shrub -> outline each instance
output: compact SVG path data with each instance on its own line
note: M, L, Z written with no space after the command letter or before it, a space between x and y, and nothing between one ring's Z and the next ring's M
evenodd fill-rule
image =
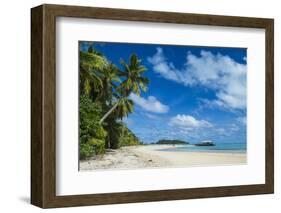
M106 138L107 134L106 130L101 126L98 126L95 133L96 134L96 138L104 140Z
M125 124L121 123L120 127L118 128L120 128L119 132L120 130L119 142L118 147L127 146L132 146L141 144L140 140L136 137L134 133L129 129L127 127Z
M99 121L101 117L101 105L97 102L92 102L92 100L86 95L81 95L80 98L79 114L80 118L79 128L80 148L80 159L84 159L91 156L95 154L99 154L104 153L105 140L107 133L99 122ZM93 142L93 140L98 140L98 142Z
M92 144L92 146L96 155L105 153L105 141L100 139L93 138L93 140L92 138L89 142L91 146Z
M80 159L84 159L92 155L93 155L94 151L91 145L87 143L80 143L79 149L80 151Z

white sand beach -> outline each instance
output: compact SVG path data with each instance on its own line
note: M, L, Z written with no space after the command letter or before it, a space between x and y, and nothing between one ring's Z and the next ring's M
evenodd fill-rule
M111 169L109 170L118 169L129 169L160 168L186 167L195 166L205 166L228 165L246 164L247 160L246 153L214 152L203 152L199 151L194 152L176 151L160 151L163 149L173 148L176 146L170 145L143 145L137 146L123 147L119 149L115 150L109 150L103 155L93 157L87 160L80 161L80 171L100 170Z

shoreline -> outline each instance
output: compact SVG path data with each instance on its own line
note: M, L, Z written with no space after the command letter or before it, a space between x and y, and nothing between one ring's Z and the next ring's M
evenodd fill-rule
M190 167L197 166L207 166L230 165L239 165L247 163L247 154L239 152L229 152L229 149L226 153L222 151L216 152L213 150L209 152L204 150L197 151L173 151L169 150L165 151L162 149L171 149L176 147L178 145L141 145L137 146L133 146L123 147L119 149L115 150L107 150L105 154L92 157L87 160L81 160L79 164L80 164L80 171L103 170L130 169L164 168Z
M205 153L215 153L220 154L218 153L228 154L226 153L233 154L237 154L235 153L240 154L238 153L242 154L246 154L248 152L245 150L213 150L209 149L211 150L205 149L205 150L203 149L199 150L201 149L195 150L172 150L169 148L160 148L158 151L169 153L170 152L187 152L194 153L192 152ZM174 148L176 147L172 147L170 148Z

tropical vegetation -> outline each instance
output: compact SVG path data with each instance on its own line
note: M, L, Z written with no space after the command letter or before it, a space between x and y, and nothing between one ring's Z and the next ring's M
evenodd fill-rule
M88 157L105 153L106 149L117 149L123 146L128 146L142 144L138 138L127 126L123 119L127 117L130 113L134 112L134 103L130 98L130 94L133 93L140 96L142 92L147 92L149 81L144 75L146 68L141 63L141 61L136 54L132 54L127 62L122 59L118 65L111 62L100 52L95 49L93 43L88 43L87 51L80 48L79 55L79 81L80 89L79 112L80 123L79 124L79 135L80 159L84 159Z

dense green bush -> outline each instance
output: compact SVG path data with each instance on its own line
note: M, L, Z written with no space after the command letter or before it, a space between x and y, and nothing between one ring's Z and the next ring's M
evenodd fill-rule
M80 98L79 114L80 118L80 130L79 134L80 138L80 159L84 159L91 156L95 154L99 154L104 153L105 145L105 139L107 134L105 130L103 128L101 124L99 124L99 121L101 117L101 107L99 103L97 102L92 102L90 98L86 95L81 95Z
M125 124L121 122L116 122L114 119L111 124L109 118L108 124L104 123L105 127L110 132L107 132L104 128L99 122L102 114L101 106L98 102L94 102L86 95L84 94L80 96L80 105L79 109L80 123L80 130L79 134L80 138L80 159L84 159L91 156L105 153L105 148L111 148L116 149L125 146L139 145L140 143L139 139L135 136L133 132L127 128ZM107 147L106 141L108 140L112 141L111 147Z
M100 139L92 138L89 142L92 146L94 149L96 155L105 153L105 141Z
M87 143L80 143L80 147L79 145L80 151L80 159L84 159L88 157L93 155L94 153L93 147L89 144Z
M136 137L134 133L129 129L127 127L125 124L121 123L119 127L120 128L119 133L120 131L120 135L118 147L127 146L132 146L141 144L140 140Z

